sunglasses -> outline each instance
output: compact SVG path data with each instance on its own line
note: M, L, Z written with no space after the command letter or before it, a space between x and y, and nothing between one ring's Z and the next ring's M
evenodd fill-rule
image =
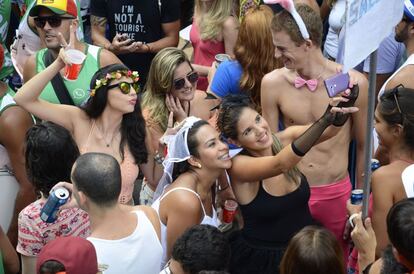
M399 103L398 97L398 93L400 88L404 88L404 86L403 85L399 85L392 90L392 94L398 111L401 116L401 120L400 124L403 125L404 115L402 111L401 107Z
M76 19L72 17L53 16L41 16L43 17L38 17L34 18L34 20L36 27L40 28L44 28L46 24L46 21L52 28L56 28L60 26L62 22L62 20L69 19Z
M121 82L113 85L109 85L108 88L109 89L116 87L118 87L124 95L125 94L129 94L131 91L131 87L136 91L134 92L138 94L140 87L138 83Z
M174 88L178 90L178 89L182 89L185 85L185 78L187 78L187 79L191 84L195 84L198 80L199 76L197 72L193 71L182 78L175 79L173 80Z

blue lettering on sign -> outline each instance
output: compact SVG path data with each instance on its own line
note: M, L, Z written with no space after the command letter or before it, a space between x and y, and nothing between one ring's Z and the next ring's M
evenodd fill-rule
M350 13L350 19L349 26L350 26L354 25L357 21L374 7L377 3L381 1L382 0L356 0L358 1L353 1L350 5L349 11ZM382 1L386 1L388 0L384 0Z

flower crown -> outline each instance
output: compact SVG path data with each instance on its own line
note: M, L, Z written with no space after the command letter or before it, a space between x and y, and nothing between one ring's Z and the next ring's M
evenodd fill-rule
M90 90L90 95L91 97L95 96L96 91L101 87L104 86L108 85L109 82L113 79L119 79L124 76L128 77L132 79L134 83L138 82L140 78L138 73L137 71L125 70L119 70L109 73L107 73L104 78L96 80L94 88Z

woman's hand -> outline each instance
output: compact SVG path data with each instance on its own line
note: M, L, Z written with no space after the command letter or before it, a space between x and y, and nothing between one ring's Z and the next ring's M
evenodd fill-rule
M176 121L180 122L184 120L187 116L187 115L189 108L190 102L185 102L183 106L178 97L174 98L171 94L167 94L165 101L167 107L170 112L173 112L174 117Z
M184 124L184 122L179 123L175 126L173 128L173 124L174 114L171 110L168 119L167 128L162 137L160 138L159 143L164 146L165 145L167 145L169 137L174 136Z

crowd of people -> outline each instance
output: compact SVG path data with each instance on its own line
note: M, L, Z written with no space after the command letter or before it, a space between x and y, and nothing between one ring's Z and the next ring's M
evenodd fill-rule
M341 41L339 35L344 25L347 2L343 0L145 0L141 1L113 0L7 0L0 4L0 265L0 273L45 274L118 274L279 273L283 274L316 273L348 274L361 273L414 273L414 175L409 172L414 166L414 84L411 76L414 68L414 0L404 0L403 16L392 33L379 46L377 71L368 71L369 57L348 73L347 88L332 97L323 82L342 72L342 65L336 62ZM374 144L373 151L381 166L372 173L369 201L369 216L363 219L360 204L351 203L351 190L363 188L368 98L368 73L377 74ZM45 220L46 210L63 187L70 195L59 207L53 220ZM190 51L181 47L179 31L189 24ZM72 58L73 51L82 57L79 64Z

